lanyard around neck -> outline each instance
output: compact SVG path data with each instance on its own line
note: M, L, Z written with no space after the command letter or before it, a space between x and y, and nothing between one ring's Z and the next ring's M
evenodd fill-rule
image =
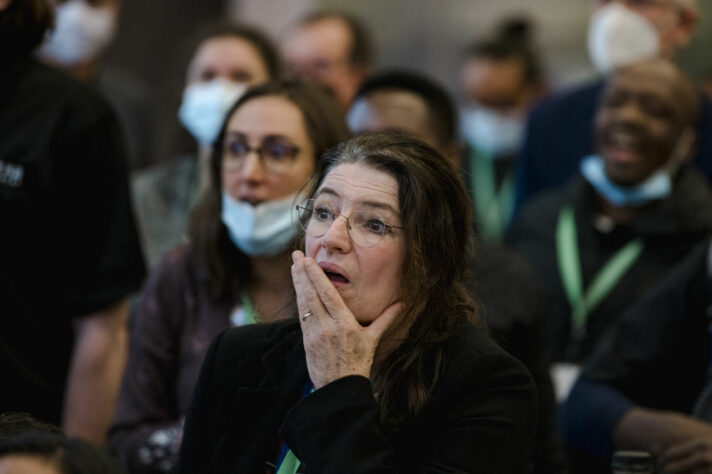
M477 216L480 226L480 231L486 238L496 241L501 240L503 232L511 217L514 201L514 187L511 173L507 173L497 191L494 167L492 158L484 155L473 147L470 154L470 161L472 169L471 179Z
M644 245L640 238L633 239L615 253L601 268L594 277L585 292L583 286L580 258L574 211L571 206L565 206L560 210L556 231L556 246L558 267L565 291L572 313L572 333L577 339L585 335L585 326L589 314L594 311L618 283L639 257L643 250Z
M244 312L245 316L245 324L255 324L257 321L257 314L252 303L248 293L244 288L241 292L241 298L242 308Z
M278 468L275 474L296 474L301 462L287 445L284 441L282 441L278 458ZM313 385L310 379L308 379L302 392L302 399L303 399L314 391Z

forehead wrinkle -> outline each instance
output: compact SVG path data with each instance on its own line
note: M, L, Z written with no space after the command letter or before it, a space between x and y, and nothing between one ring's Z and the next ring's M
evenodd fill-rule
M348 199L353 203L351 207L360 207L364 206L372 208L387 210L395 216L399 216L398 205L398 199L396 194L385 190L378 186L366 184L357 184L350 181L339 176L333 176L334 172L326 176L325 181L317 191L315 197L326 194L342 199ZM389 197L386 201L380 200L375 196L361 197L363 190L377 193ZM330 185L327 181L336 181L339 186ZM387 201L392 201L396 203L395 207Z

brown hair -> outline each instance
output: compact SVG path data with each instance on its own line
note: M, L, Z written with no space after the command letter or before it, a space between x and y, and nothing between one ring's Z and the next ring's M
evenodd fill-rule
M342 163L359 163L388 174L396 178L406 250L401 279L401 299L406 303L404 320L410 325L408 337L374 372L374 391L379 394L382 422L394 426L405 419L414 416L423 408L444 364L445 349L443 342L451 338L462 324L469 323L482 327L476 311L476 306L465 285L469 277L469 258L473 249L471 204L464 185L448 160L435 149L421 141L396 132L382 132L357 136L329 151L318 163L315 172L306 185L312 198L329 172Z
M235 277L243 284L250 278L251 270L248 257L236 248L230 240L221 218L222 201L221 168L226 127L233 114L244 104L254 99L272 96L283 97L296 106L301 112L308 136L312 143L314 151L314 160L318 163L320 157L327 149L348 138L349 134L343 115L333 98L320 86L300 81L278 81L255 86L247 91L233 106L227 114L219 135L213 146L210 161L210 185L190 215L188 227L188 236L197 254L206 265L214 292L214 298L228 297Z
M280 78L282 73L282 62L279 51L270 37L260 29L254 26L243 24L234 23L229 21L222 21L208 24L201 29L197 31L191 39L190 56L186 62L192 61L201 45L208 40L217 38L228 37L238 38L247 42L254 47L263 63L268 73L270 80L276 80Z

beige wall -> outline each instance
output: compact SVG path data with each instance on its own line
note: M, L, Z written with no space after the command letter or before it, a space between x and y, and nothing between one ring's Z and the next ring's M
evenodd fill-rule
M289 24L306 11L321 6L343 9L358 14L370 25L378 46L380 67L407 67L423 71L441 80L455 92L458 61L463 47L473 39L486 34L503 17L512 13L526 13L538 24L536 34L553 86L559 87L594 76L586 54L585 39L591 0L301 0L232 0L231 16L260 24L276 35L282 35ZM695 76L712 76L712 0L700 1L703 12L700 31L691 48L681 55L681 65Z
M585 51L585 30L590 0L360 0L356 2L344 0L239 0L239 4L231 9L232 17L264 25L274 34L281 36L292 20L311 8L320 6L342 9L358 14L370 26L378 47L379 67L404 67L423 71L439 79L454 91L459 59L463 48L475 38L485 35L504 16L514 13L525 13L537 23L536 35L544 53L544 60L554 82L558 84L568 83L592 75ZM546 13L556 11L556 16Z

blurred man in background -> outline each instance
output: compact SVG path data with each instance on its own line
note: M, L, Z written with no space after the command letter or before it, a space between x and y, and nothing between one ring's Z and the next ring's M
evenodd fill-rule
M460 73L460 83L463 106L461 111L460 126L466 145L462 163L477 215L481 233L486 238L497 241L501 239L511 217L514 204L514 171L516 158L522 143L526 118L532 107L546 91L545 79L538 53L533 44L530 23L525 19L512 18L503 22L492 37L474 43L467 49Z
M341 105L347 109L360 85L370 74L374 61L374 54L371 37L365 25L353 15L337 12L317 12L306 16L290 33L282 47L289 70L298 77L314 80L323 84L331 90Z

